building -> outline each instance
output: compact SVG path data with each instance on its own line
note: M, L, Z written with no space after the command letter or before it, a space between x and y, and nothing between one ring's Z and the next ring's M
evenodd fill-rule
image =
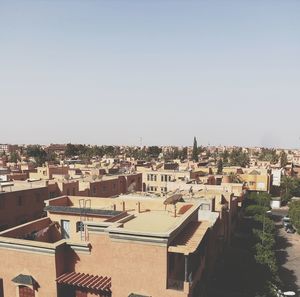
M0 144L0 154L5 153L5 154L9 154L16 151L18 149L18 145L4 144Z
M44 213L44 202L48 197L48 189L46 185L33 185L29 183L8 182L6 183L0 183L0 230L4 230L32 220L37 218L41 218Z
M173 183L179 181L186 181L190 180L190 173L189 171L177 170L166 170L162 168L158 168L157 170L154 170L150 168L140 167L138 167L138 172L142 172L143 180L143 189L144 191L151 192L159 194L164 194L168 192L169 190L168 188L170 183Z
M97 198L64 196L48 200L45 210L48 216L10 229L0 233L0 251L1 265L7 269L0 271L0 296L9 297L19 296L34 297L40 296L63 297L69 296L84 297L90 296L121 297L137 296L166 297L201 297L205 286L205 280L213 266L218 255L222 249L224 238L224 229L222 223L225 204L221 207L221 211L215 211L215 199L201 199L190 202L174 202L179 197L174 197L168 202L160 198L153 199L134 195L128 196L124 195L117 198Z

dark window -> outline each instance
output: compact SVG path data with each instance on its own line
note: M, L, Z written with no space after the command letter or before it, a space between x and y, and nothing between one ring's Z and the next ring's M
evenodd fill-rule
M77 223L76 221L76 232L84 231L84 225L82 221L78 221Z
M73 188L72 191L72 195L75 196L75 188Z
M34 290L31 289L31 288L24 286L19 286L19 297L35 297L35 293Z
M0 297L4 297L4 292L3 289L4 291L3 286L3 281L4 280L0 279Z
M70 193L70 189L67 189L67 194L69 197Z

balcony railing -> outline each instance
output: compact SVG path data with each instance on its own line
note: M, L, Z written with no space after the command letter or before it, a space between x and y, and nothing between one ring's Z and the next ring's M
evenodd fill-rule
M168 289L171 289L179 291L183 291L184 287L184 281L171 279L168 279Z

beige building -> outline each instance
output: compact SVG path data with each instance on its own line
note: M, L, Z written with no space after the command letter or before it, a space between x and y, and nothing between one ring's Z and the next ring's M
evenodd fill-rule
M94 296L111 297L145 296L152 297L201 297L205 287L205 278L211 270L224 244L228 205L233 200L221 202L219 211L215 209L215 198L201 199L190 202L177 202L176 207L171 204L164 204L164 199L122 195L117 198L97 198L64 196L49 200L46 207L47 217L10 229L0 233L0 249L1 265L7 269L0 271L1 288L0 295L7 297L70 296L83 297Z

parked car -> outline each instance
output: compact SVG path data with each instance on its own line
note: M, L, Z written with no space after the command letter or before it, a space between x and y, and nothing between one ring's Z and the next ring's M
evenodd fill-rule
M293 226L289 226L286 230L287 233L292 233L292 234L296 232L295 228Z
M282 222L284 227L286 227L289 223L290 225L291 220L288 216L286 216L282 218Z

